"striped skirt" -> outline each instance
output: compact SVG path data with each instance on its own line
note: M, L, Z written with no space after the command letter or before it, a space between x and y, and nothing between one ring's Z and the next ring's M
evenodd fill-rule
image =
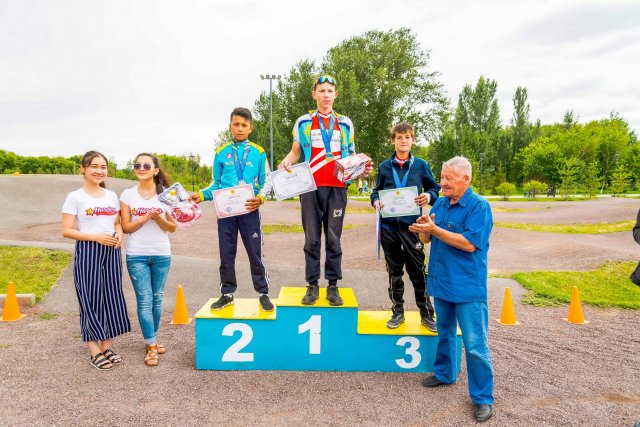
M91 241L76 241L74 264L74 281L80 309L80 323L83 341L102 341L129 332L131 328L122 287L122 277L121 248L117 249Z

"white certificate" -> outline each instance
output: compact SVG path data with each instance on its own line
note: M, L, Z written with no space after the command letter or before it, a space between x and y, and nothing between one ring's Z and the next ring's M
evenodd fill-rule
M278 201L286 199L305 193L316 190L317 188L308 162L304 162L292 166L287 169L281 169L271 172L269 176L272 183L272 187Z
M247 200L255 197L252 185L250 184L245 184L239 186L226 188L213 191L213 198L218 218L223 218L245 214L249 212L245 205Z
M420 215L420 209L415 200L418 195L418 190L416 186L400 188L379 191L379 197L380 203L384 205L381 211L382 218L390 217L394 217Z

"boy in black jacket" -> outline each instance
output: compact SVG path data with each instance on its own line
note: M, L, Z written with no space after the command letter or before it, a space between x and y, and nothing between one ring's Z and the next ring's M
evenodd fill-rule
M392 317L387 323L388 328L394 329L404 322L404 295L403 266L406 270L414 287L416 301L421 317L421 323L431 331L436 332L433 306L426 292L424 247L417 235L407 229L417 220L417 216L406 216L381 218L381 245L383 249L389 277L389 295L392 302ZM394 154L379 165L376 185L370 197L372 205L379 211L384 206L380 203L378 191L383 190L416 186L420 195L415 199L417 205L421 207L432 205L438 197L440 189L427 162L423 159L414 157L410 149L415 140L414 128L409 124L403 121L392 128L392 143L395 147Z

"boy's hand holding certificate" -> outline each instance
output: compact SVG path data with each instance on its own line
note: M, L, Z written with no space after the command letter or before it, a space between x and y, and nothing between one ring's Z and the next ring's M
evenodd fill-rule
M308 162L304 162L288 167L290 168L281 169L271 172L269 176L271 180L273 187L272 187L278 201L286 199L305 193L316 190L317 189L313 175Z
M213 191L213 198L218 218L223 218L246 214L250 212L246 205L247 200L255 198L253 188L251 184L245 184L237 186L221 189Z
M399 188L379 191L379 200L382 207L380 211L383 218L390 217L409 216L420 215L420 208L417 204L415 199L418 197L418 191L417 187L413 186L411 187Z

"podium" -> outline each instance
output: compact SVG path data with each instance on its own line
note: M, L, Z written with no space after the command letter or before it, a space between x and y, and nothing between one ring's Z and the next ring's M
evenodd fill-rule
M196 369L209 370L265 370L427 372L433 371L438 336L421 324L419 312L405 312L405 323L396 329L388 329L385 324L391 316L391 311L359 311L353 289L339 288L345 305L337 307L330 306L326 300L326 289L320 289L320 297L315 305L307 306L300 303L307 287L282 287L275 303L275 311L267 312L261 310L258 299L235 299L234 304L217 311L211 311L210 306L215 300L211 299L195 314ZM460 370L462 339L458 330L456 367Z

